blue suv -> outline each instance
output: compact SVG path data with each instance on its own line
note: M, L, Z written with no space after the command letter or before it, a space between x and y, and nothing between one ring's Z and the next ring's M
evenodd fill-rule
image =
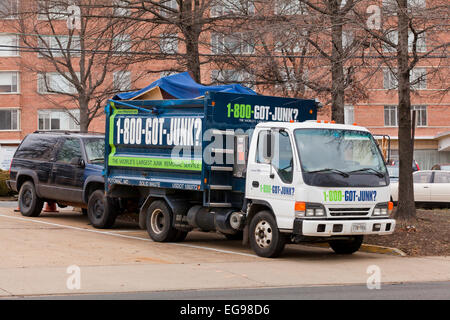
M10 178L7 182L8 187L13 190L19 192L19 209L23 216L35 217L40 215L44 202L55 203L62 207L69 205L82 208L83 213L88 214L90 222L97 227L110 227L114 222L115 218L114 214L106 220L103 212L105 208L104 185L104 179L102 173L104 166L104 134L61 132L35 132L26 136L18 148L11 163Z

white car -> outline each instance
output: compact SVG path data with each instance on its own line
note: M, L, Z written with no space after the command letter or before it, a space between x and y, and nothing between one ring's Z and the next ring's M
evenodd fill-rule
M414 189L414 194L415 202L424 203L450 203L450 171L430 170L421 170L413 173ZM398 181L391 182L390 189L392 201L397 202L398 200Z

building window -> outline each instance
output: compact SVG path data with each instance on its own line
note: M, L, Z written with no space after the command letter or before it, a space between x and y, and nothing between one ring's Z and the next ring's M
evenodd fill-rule
M347 124L351 124L355 123L354 118L354 106L349 105L345 105L347 106L344 106L344 123Z
M255 14L255 8L253 2L248 0L216 0L216 1L211 8L211 17L217 17L225 15L234 14Z
M116 53L117 54L124 53L128 52L131 48L131 39L130 35L126 34L122 34L115 37L114 36L113 43L113 49Z
M425 106L412 106L412 110L416 111L416 126L427 126L427 107Z
M160 14L165 17L167 17L174 14L174 11L172 10L178 11L178 5L177 0L160 0L160 5L163 6L167 7L169 9L162 8L161 6Z
M19 77L19 73L14 71L12 72L8 71L8 72L1 71L0 74L0 93L19 93L19 80L18 82Z
M127 91L131 90L131 72L127 71L118 71L113 74L113 82L114 90L119 91Z
M126 16L130 16L131 11L128 7L128 3L126 1L120 0L114 0L114 3L113 16L118 17Z
M64 35L59 35L57 36L42 36L39 40L39 51L38 56L41 57L62 57L65 55L76 56L80 56L81 50L80 38L76 36L71 37Z
M426 52L426 38L425 33L422 33L417 36L416 45L416 52L418 52L422 53ZM396 30L391 30L386 34L386 38L396 45L398 44L398 31ZM414 35L410 30L408 33L408 50L409 52L413 52L413 47ZM383 51L388 52L395 52L396 50L395 48L387 44L383 43Z
M410 71L410 77L411 89L416 90L422 90L427 88L427 84L426 77L427 72L425 68L415 68Z
M384 68L383 71L383 88L386 89L390 90L391 89L395 89L398 85L398 80L396 74L396 70L392 70L388 68Z
M385 106L384 109L384 118L385 126L389 127L393 127L397 126L397 106Z
M9 57L18 56L19 54L18 46L19 44L19 38L17 35L5 34L0 34L0 57Z
M351 46L352 46L354 40L354 36L353 31L350 30L346 30L342 32L342 45L343 49L345 49Z
M38 110L38 126L39 130L66 130L70 131L75 130L79 130L79 121L80 109L66 111L64 110Z
M176 71L163 71L161 72L160 73L160 78L162 78L170 76L177 74L179 73Z
M0 19L13 19L17 18L18 13L19 1L20 0L0 0Z
M77 92L75 86L63 75L59 73L39 73L38 76L38 92L41 94L73 94ZM67 75L70 79L71 76L68 73ZM79 76L79 74L76 75Z
M308 35L307 31L303 29L304 30L295 30L283 31L274 33L274 38L279 40L275 42L275 49L274 47L275 52L292 53L297 53L301 52L306 45L305 39Z
M45 0L43 1L38 1L38 20L65 20L68 18L68 14L67 10L68 4L61 3L61 1L49 0Z
M307 8L307 7L304 3L299 0L276 0L275 3L274 11L275 15L281 15L285 16L290 15L297 15L306 14L308 13Z
M160 37L160 47L161 53L168 54L176 54L178 51L178 39L177 34L162 34Z
M427 72L425 68L415 68L410 71L410 88L413 90L422 90L427 88L427 84L426 77ZM397 69L392 70L388 68L384 68L383 71L384 75L383 76L383 88L389 90L394 89L398 87L398 81L396 73L397 73Z
M18 109L0 109L0 131L3 130L9 131L14 130L19 130L20 128L20 110Z
M398 7L397 2L396 0L382 0L382 5L385 12L388 12L393 14L396 15L397 7ZM426 0L407 0L407 4L408 8L421 9L425 8L426 6Z
M300 72L296 73L292 67L288 67L285 69L279 70L280 75L281 79L280 83L276 84L275 87L276 90L283 90L283 87L287 91L291 91L296 92L301 90L301 84L307 83L308 75L308 70L303 70L303 73L300 74ZM304 85L304 90L308 89L306 85ZM301 79L297 79L301 77Z
M246 34L242 33L237 33L229 35L218 33L211 33L211 49L212 53L217 54L229 54L227 53L236 54L250 54L254 52L254 43L250 36Z
M398 126L398 107L396 106L385 106L384 109L385 126L393 127L394 126ZM411 106L411 114L413 110L417 111L416 114L416 126L427 126L427 107L425 106ZM412 118L412 114L411 115Z
M253 88L255 83L255 78L249 73L245 71L239 71L232 69L227 70L212 70L211 75L211 82L214 83L225 84L236 83L240 83L248 87Z

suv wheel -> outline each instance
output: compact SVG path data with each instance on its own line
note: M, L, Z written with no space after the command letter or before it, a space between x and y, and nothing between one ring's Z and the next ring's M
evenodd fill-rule
M109 228L113 226L116 218L118 209L116 204L114 200L109 197L105 195L103 190L96 190L90 195L88 203L88 208L87 210L88 218L92 225L96 228Z
M35 217L39 216L41 212L43 207L44 201L37 196L36 191L34 184L30 181L26 181L21 187L20 189L18 201L19 203L19 207L20 211L23 216L31 217Z
M253 250L258 256L272 258L279 256L283 250L287 239L280 233L275 219L269 211L262 211L257 213L250 223L249 232L249 236L250 244Z

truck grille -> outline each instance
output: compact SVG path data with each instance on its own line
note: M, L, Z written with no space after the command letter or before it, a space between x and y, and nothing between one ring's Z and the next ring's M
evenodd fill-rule
M331 216L365 216L369 214L370 208L328 208L329 211Z

